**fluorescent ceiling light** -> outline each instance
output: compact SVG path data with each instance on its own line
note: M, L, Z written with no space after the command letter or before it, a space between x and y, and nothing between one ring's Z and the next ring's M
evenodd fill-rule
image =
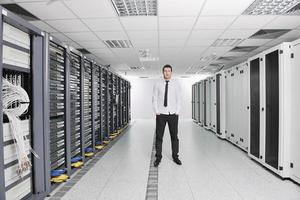
M152 57L150 50L151 49L140 49L139 52L139 58L141 62L146 62L157 61L160 59L157 57Z
M248 38L255 39L273 39L277 38L286 33L292 30L289 29L262 29L258 31Z
M115 8L119 16L157 16L157 0L111 0L113 5Z
M246 15L279 15L284 14L295 15L299 15L299 6L300 0L256 0L245 10L243 14Z
M212 45L212 46L217 47L233 46L235 46L239 44L242 40L243 39L217 39Z

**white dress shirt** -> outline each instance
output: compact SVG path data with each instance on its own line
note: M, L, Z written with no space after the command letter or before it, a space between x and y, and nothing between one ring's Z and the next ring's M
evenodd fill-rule
M179 114L180 108L181 99L180 96L180 87L179 83L175 80L174 79L170 79L168 85L168 90L167 105L165 108L164 103L165 88L166 82L164 79L161 79L154 85L153 90L152 103L154 112L156 113L163 114Z

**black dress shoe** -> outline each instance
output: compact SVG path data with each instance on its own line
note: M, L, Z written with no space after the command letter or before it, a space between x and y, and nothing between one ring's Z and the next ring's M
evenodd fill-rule
M161 160L157 159L156 159L154 163L154 167L158 167L159 164Z
M178 165L182 165L182 162L178 159L180 158L173 158L173 161Z

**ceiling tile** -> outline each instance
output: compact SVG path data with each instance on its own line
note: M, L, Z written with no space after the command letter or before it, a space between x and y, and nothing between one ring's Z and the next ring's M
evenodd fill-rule
M103 40L128 40L128 38L126 34L122 31L116 31L112 32L109 31L105 32L95 32L96 35Z
M158 47L158 40L133 40L131 41L134 47L140 47L145 48Z
M22 3L18 3L19 5L39 18L44 20L51 19L73 19L77 17L61 2L59 1L53 1L50 3L47 1L43 2L36 2Z
M239 46L261 46L265 44L270 41L272 40L270 39L247 39L245 40L238 45Z
M91 18L110 17L117 17L117 15L113 7L113 6L109 0L88 0L86 3L89 5L83 5L83 1L81 0L74 0L70 1L65 1L65 3L78 17L83 18Z
M158 36L158 32L156 31L127 31L127 33L129 36L131 40L154 40L156 39L157 41Z
M80 41L95 41L100 40L91 32L77 32L73 33L65 33L65 35L66 35L73 40L77 42Z
M249 6L253 3L253 0L228 0L224 1L216 0L207 0L205 4L203 10L202 9L201 15L213 15L217 16L228 15L239 15Z
M29 22L42 30L48 32L48 33L55 32L59 32L56 30L55 29L44 22L42 21L31 21Z
M225 31L223 30L195 30L191 32L190 40L199 40L212 39L216 39Z
M160 17L159 20L159 30L190 30L192 27L195 21L196 17Z
M300 16L279 16L276 18L264 27L266 29L293 29L298 27L299 25L300 27Z
M94 49L103 48L107 48L107 47L103 42L99 40L100 41L78 41L79 44L88 49Z
M244 39L248 38L252 35L258 31L258 29L242 29L244 30L238 29L240 30L226 30L220 37L220 38L237 39Z
M276 16L269 15L257 16L247 15L243 15L241 16L240 16L233 22L229 28L232 29L258 29L262 28L272 20L276 18Z
M197 16L201 8L204 1L205 0L190 0L180 1L168 0L164 0L162 1L158 1L158 15L161 16Z
M61 32L78 32L89 31L88 29L80 20L76 19L71 19L67 20L49 20L45 22L47 23L53 27Z
M196 56L200 57L201 53L204 53L202 52L208 48L209 47L204 47L198 46L196 47L185 47L181 53L182 55L187 56Z
M122 17L120 18L121 22L124 26L126 30L157 30L158 26L157 25L157 17L153 16L140 16L138 17Z
M183 47L185 42L185 40L160 40L159 45L161 47Z
M50 36L54 36L52 37L56 38L61 41L64 42L73 41L65 35L61 33L50 33Z
M83 20L89 28L93 31L122 31L123 29L118 19L119 18L96 18L94 19L83 19Z
M194 29L225 29L233 22L236 17L236 16L200 16L197 21L196 25L195 25Z
M187 44L187 46L209 46L216 40L212 39L208 39L206 40L189 40Z
M167 39L176 40L180 40L187 39L188 35L189 35L190 31L184 30L182 31L160 31L159 33L159 37L160 39L164 39L169 40Z

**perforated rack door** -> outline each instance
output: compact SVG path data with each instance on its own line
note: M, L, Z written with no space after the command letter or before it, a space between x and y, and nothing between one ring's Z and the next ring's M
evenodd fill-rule
M94 88L94 116L95 120L94 124L95 138L95 144L97 145L102 143L101 124L101 81L100 66L95 65L94 70L94 76L93 80Z
M89 61L85 59L84 62L84 108L84 114L83 112L84 118L84 148L92 147L93 144L92 139L93 141L92 134L92 63Z
M70 93L71 115L70 121L71 129L71 157L73 158L82 154L81 143L81 128L82 130L81 123L81 83L81 57L78 55L72 52L70 52Z
M108 88L107 90L108 77L107 70L103 68L101 68L101 120L101 131L103 135L103 140L108 139L109 126L108 125Z
M66 107L65 102L65 94L66 90L65 85L65 66L66 62L65 57L66 49L63 47L51 41L50 40L49 47L50 60L49 62L50 66L49 79L50 81L49 86L50 98L50 156L51 170L62 168L62 169L66 168L66 135L65 118L66 114L65 111Z

